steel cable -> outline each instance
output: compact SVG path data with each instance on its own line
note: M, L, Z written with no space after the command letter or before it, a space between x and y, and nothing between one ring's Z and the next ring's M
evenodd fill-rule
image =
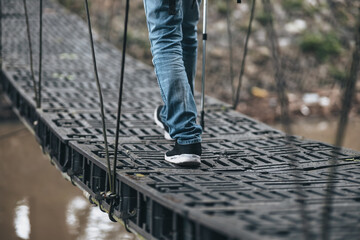
M127 37L128 18L129 10L129 0L126 0L126 8L124 24L124 30L122 54L121 70L120 79L120 83L118 99L117 121L116 128L116 132L115 143L114 152L113 173L113 184L115 187L116 171L117 158L118 144L119 135L121 116L122 96L123 88L124 76L126 51Z
M31 39L29 22L28 13L27 7L26 0L23 0L23 4L24 8L26 22L27 32L28 43L29 47L30 61L30 66L31 76L33 83L33 88L35 96L35 101L37 105L38 103L38 92L37 90L35 77L33 67L33 61L32 46Z
M106 156L108 171L108 175L110 191L113 192L112 180L111 167L109 156L108 144L107 137L107 131L105 121L105 117L103 101L102 91L98 75L94 45L90 16L88 4L88 0L84 0L85 2L85 6L86 10L87 18L89 33L90 42L92 55L93 64L95 77L96 82L99 96L102 124L103 135L105 147Z
M245 44L242 62L241 67L237 89L235 94L235 98L233 98L233 109L236 109L237 106L239 101L240 96L240 92L242 84L242 79L244 72L245 68L245 64L248 48L248 44L252 29L252 24L254 16L255 8L256 4L256 0L253 0L252 3L251 13L248 27Z
M352 55L352 61L351 65L350 72L346 78L346 81L342 96L342 104L340 118L338 125L335 142L334 145L337 147L341 147L343 143L344 138L344 134L347 126L348 120L348 116L351 109L351 103L353 98L354 98L359 65L360 63L360 6L358 6L358 13L356 25L355 37L355 41L356 45L354 51ZM326 240L330 239L331 235L331 228L330 224L333 200L332 202L335 186L334 179L337 172L337 167L336 169L338 153L334 150L332 154L331 164L331 168L329 170L328 180L326 185L324 205L322 214L321 235L322 239Z
M227 21L227 28L228 38L229 56L229 67L230 81L232 94L232 98L231 99L233 104L234 102L235 93L234 84L234 79L233 60L233 54L232 35L231 26L230 7L230 0L226 0L227 12L226 11Z
M280 49L278 43L277 35L273 23L273 10L271 4L269 0L262 0L264 12L268 15L268 20L266 26L266 31L270 41L273 63L275 71L275 77L277 93L278 97L280 101L281 115L281 123L285 130L286 136L286 145L292 148L294 147L292 141L292 134L291 121L289 113L288 100L286 93L286 82L284 76L282 64L280 57ZM311 239L311 229L309 223L309 219L306 212L306 202L303 198L304 194L303 193L302 185L299 183L296 184L297 196L297 202L299 203L301 220L302 221L303 239ZM293 158L289 158L290 160L290 165L294 171L294 181L296 182L301 179L300 172L301 169L298 168L298 164Z
M38 88L38 95L37 108L41 108L41 91L42 85L41 87L42 79L42 34L43 14L43 2L44 1L40 0L40 4L39 19L39 63Z

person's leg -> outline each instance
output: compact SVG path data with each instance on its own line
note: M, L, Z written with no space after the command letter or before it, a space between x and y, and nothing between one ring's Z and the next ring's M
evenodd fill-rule
M199 20L200 14L199 8L201 0L183 0L183 20L182 27L183 37L182 44L183 54L183 58L185 69L192 92L194 95L194 82L196 70L197 56L198 41L197 40L197 25Z
M196 122L197 111L194 99L185 69L183 58L182 40L183 38L182 30L183 12L183 1L190 1L188 0L176 0L176 15L169 15L169 0L144 0L145 12L146 14L154 66L160 88L162 98L164 102L165 106L161 112L162 119L169 128L170 137L176 139L178 144L185 145L197 143L201 143L201 137L202 129Z

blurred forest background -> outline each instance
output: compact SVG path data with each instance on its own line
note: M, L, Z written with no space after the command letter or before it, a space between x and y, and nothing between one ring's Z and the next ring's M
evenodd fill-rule
M252 28L247 47L247 53L238 102L235 95L239 84L239 78L242 64L252 7L254 2L250 0L243 0L241 4L237 4L235 0L208 0L208 29L206 79L206 94L210 95L236 106L237 110L268 123L274 123L280 117L280 105L276 91L275 70L278 66L286 83L286 94L288 98L290 116L295 119L303 116L328 117L337 116L341 107L341 91L344 86L345 79L349 76L353 56L356 46L355 42L356 24L359 18L360 1L338 0L275 0L265 1L257 0L254 9ZM99 34L108 41L120 48L122 47L123 25L125 10L125 0L89 0L93 26ZM151 56L146 21L144 13L143 0L131 0L128 35L128 54L151 65ZM202 18L198 26L199 51L196 90L201 90L202 32ZM57 0L72 11L85 18L84 1ZM350 117L360 116L360 85L357 81ZM270 43L274 39L278 47L276 52L279 58L274 60L274 53ZM271 40L269 36L269 23L273 23L273 28L277 34ZM266 8L265 2L270 2L271 9Z

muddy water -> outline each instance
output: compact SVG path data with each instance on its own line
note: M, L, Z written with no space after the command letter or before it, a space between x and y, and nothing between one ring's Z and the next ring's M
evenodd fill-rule
M313 119L303 119L295 122L292 127L293 134L298 136L302 136L308 139L311 139L333 144L335 143L335 139L338 121L338 119L325 120ZM359 151L360 151L360 117L350 119L345 133L345 137L343 145L344 147ZM272 127L282 130L281 124L276 124Z
M134 235L127 233L119 223L114 223L109 220L106 214L91 206L78 189L64 179L56 168L51 165L40 149L33 136L21 123L0 124L0 234L0 239L37 239L42 240L55 239L136 239ZM336 121L302 120L294 125L294 133L309 138L331 143L335 140ZM345 146L360 151L359 135L360 131L360 119L350 120L345 141ZM279 124L274 127L281 128Z
M64 179L56 168L50 164L47 158L43 154L33 136L21 123L17 122L9 124L0 124L0 236L0 240L23 239L36 239L40 240L57 239L61 240L68 239L136 239L134 235L130 234L118 223L111 222L106 215L97 208L91 206L80 190Z

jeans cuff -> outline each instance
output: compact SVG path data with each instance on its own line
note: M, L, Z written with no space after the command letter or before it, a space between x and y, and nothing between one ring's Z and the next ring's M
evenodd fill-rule
M202 142L202 141L201 137L197 137L197 138L189 140L183 140L177 139L177 143L181 145L186 145L198 143Z

